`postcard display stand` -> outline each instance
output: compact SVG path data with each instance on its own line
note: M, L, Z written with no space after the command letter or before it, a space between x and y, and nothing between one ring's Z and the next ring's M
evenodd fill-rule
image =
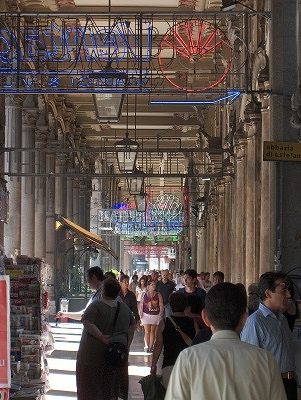
M10 287L11 355L12 387L10 393L10 399L39 400L44 400L44 394L49 387L48 382L48 370L46 358L49 345L50 328L45 316L47 306L45 302L44 281L46 266L42 260L20 256L16 264L5 265L6 274L10 276Z

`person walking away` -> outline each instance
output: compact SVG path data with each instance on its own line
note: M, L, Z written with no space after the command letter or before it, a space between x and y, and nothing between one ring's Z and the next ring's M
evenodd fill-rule
M82 317L82 321L84 327L77 355L76 369L77 397L78 400L116 400L117 398L128 399L128 365L120 367L113 367L104 357L106 346L111 342L119 342L129 347L133 337L135 326L134 318L132 313L129 309L126 304L117 301L117 297L120 291L119 281L109 278L104 281L103 294L103 299L92 302L85 311ZM119 310L115 324L114 332L113 333L114 322L118 308L119 302Z
M182 351L178 357L172 372L166 393L165 400L257 400L286 400L285 392L278 367L274 358L268 351L240 341L239 335L246 318L246 300L237 286L231 283L223 283L213 286L209 291L205 300L205 308L202 313L203 319L213 332L212 338L208 341L188 348Z
M147 289L142 298L140 304L140 311L141 321L144 328L144 351L149 352L153 350L153 348L156 332L157 327L159 323L163 316L164 309L162 295L155 290L156 286L156 282L150 280L147 284Z
M290 294L288 290L288 283L286 279L286 275L280 272L266 272L260 276L258 287L258 294L261 301L258 309L248 317L244 328L241 334L241 340L267 350L273 354L278 364L281 374L287 396L287 400L297 400L297 383L295 377L295 364L294 357L293 338L286 318L284 317L283 312L286 311Z
M171 315L161 320L158 326L154 348L151 367L151 374L156 374L157 370L157 364L162 350L163 348L162 377L162 383L165 388L167 388L170 375L179 353L190 345L198 330L198 326L191 317L186 316L184 312L187 306L187 297L184 293L174 292L170 296Z

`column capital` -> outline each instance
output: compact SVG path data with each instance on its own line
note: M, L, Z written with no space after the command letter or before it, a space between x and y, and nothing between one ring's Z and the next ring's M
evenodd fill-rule
M237 140L236 144L235 142L234 151L236 156L236 160L239 161L241 161L245 156L245 152L247 144L247 140L246 138L242 138L238 140Z
M244 122L244 131L245 129L247 139L251 139L259 133L261 125L261 113L252 113L254 114L249 114L249 118Z
M5 0L5 4L6 4L7 11L12 12L18 12L19 10L19 0Z
M21 108L24 100L24 96L16 94L8 94L6 95L5 96L6 102L6 106L18 108Z
M35 131L36 133L35 142L38 147L41 146L45 147L47 142L49 131L47 126L38 126Z
M56 0L57 4L59 8L74 7L75 7L75 3L74 0Z
M29 108L23 108L22 111L22 125L24 126L28 126L32 127L35 126L36 122L38 118L38 110L34 108L33 109Z

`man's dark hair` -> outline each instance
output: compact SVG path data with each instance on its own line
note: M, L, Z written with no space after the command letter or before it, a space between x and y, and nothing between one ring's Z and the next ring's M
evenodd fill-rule
M185 270L184 274L189 276L190 277L194 279L197 279L197 272L193 269L188 269L186 270Z
M111 278L116 279L116 277L115 273L111 271L107 271L106 273L105 271L104 277L107 278Z
M207 312L208 319L214 328L220 330L236 330L242 316L246 311L247 304L246 299L241 290L241 289L234 284L228 282L226 283L219 283L212 287L207 294L205 300L205 309Z
M129 276L124 274L122 275L121 275L119 279L121 283L122 282L125 280L128 280L129 282Z
M280 280L285 281L286 281L286 276L284 273L280 272L275 272L271 271L265 273L260 276L258 284L258 295L261 300L265 300L266 299L266 295L265 293L267 289L273 291L276 289L276 282Z
M219 283L225 282L224 281L224 273L221 271L217 271L213 273L213 277L218 279Z
M121 290L119 282L115 279L110 277L104 280L103 289L103 293L105 297L108 297L115 300Z
M98 266L92 266L94 267L90 267L87 271L87 275L88 275L90 279L93 275L96 276L97 280L102 281L104 280L104 275L102 269Z
M186 294L184 293L178 292L174 292L170 294L169 298L169 302L172 312L184 312L184 311L188 305L187 298Z

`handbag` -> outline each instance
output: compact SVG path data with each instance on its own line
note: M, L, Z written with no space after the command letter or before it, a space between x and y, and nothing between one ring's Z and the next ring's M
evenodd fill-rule
M141 384L142 391L144 396L144 400L164 400L165 396L166 390L162 384L161 382L161 378L159 376L155 375L149 375L140 379L139 383Z
M128 350L127 346L120 342L112 342L105 348L104 357L108 364L115 367L122 367L126 365L127 365L128 357ZM112 331L112 336L113 336L120 308L120 304L118 301L116 313L114 319Z
M179 332L182 338L187 345L187 346L191 346L192 342L192 340L187 334L183 332L180 328L175 322L172 318L173 317L168 317L177 331Z

